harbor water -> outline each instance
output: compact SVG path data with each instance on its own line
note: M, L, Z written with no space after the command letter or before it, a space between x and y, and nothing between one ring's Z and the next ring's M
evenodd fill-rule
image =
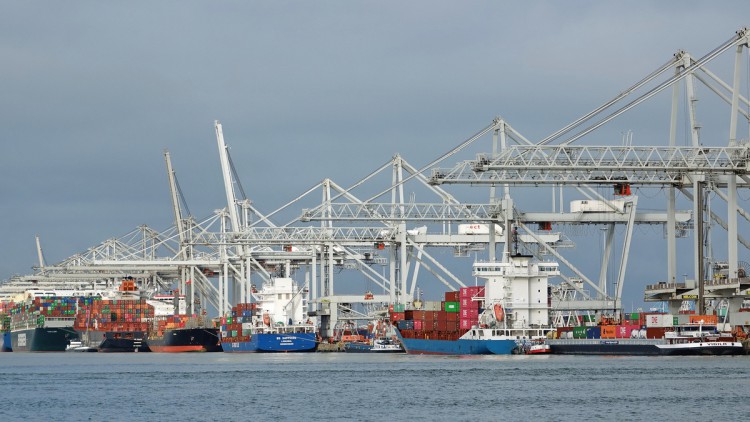
M85 420L162 421L250 420L259 421L324 421L333 420L386 421L432 420L438 421L519 420L745 420L750 409L746 396L750 378L750 357L607 357L585 356L486 356L459 357L330 353L285 354L229 354L223 353L177 354L137 353L124 354L70 353L0 353L0 397L0 421L81 421Z

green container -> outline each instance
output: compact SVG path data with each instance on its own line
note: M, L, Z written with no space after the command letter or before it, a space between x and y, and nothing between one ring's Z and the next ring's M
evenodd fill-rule
M719 308L717 314L718 312L718 316L723 317L725 317L727 312L727 308Z
M583 315L583 321L586 322L595 322L595 315Z
M573 338L578 339L586 339L587 327L583 326L580 327L574 327L573 332Z
M448 312L459 312L459 302L445 302L445 311Z
M232 333L232 337L237 337L237 330L232 330L231 333Z
M405 304L394 304L394 312L405 312Z
M630 320L634 321L638 321L640 317L639 313L632 313L630 316Z

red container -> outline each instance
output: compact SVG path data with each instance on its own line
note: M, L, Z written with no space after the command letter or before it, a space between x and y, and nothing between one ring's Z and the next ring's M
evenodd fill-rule
M436 321L447 321L447 315L448 313L444 311L437 311L437 316Z
M463 309L463 307L460 311L461 319L469 319L478 320L479 311L476 309L468 308L470 309Z
M427 320L423 321L423 330L426 331L432 331L435 329L436 323L434 320ZM416 326L416 321L415 324Z
M616 337L619 338L630 338L633 330L635 329L639 329L639 327L635 325L619 325L621 326L617 326Z
M460 304L460 308L463 309L479 309L481 303L477 300L473 300L472 298L464 297L466 298L461 298Z
M390 318L391 322L395 322L401 320L405 320L405 313L403 312L391 312L390 314Z
M435 328L438 331L446 331L447 329L447 324L448 324L446 320L440 320L438 321L437 322Z
M421 320L416 319L412 322L414 322L414 329L415 331L419 331L423 330L423 321Z
M462 329L471 329L474 324L476 323L476 321L469 319L464 319L462 318L459 322L459 328Z
M460 292L458 291L451 291L445 293L445 301L448 302L458 302L460 299Z
M646 330L646 338L651 339L656 339L663 338L665 335L665 328L659 327L647 327Z
M457 322L459 319L459 313L457 312L446 312L446 320L449 322Z

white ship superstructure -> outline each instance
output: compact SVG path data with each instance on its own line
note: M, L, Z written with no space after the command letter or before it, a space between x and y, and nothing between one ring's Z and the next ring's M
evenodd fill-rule
M304 287L299 287L293 279L284 277L273 278L270 282L264 283L260 291L254 294L257 299L257 307L259 316L266 319L266 314L271 325L294 325L304 323L307 319L305 312L307 306L308 296L308 289Z
M519 329L523 328L549 326L548 278L559 274L559 267L557 262L534 262L529 255L514 255L509 258L507 262L478 262L474 264L473 275L486 280L485 285L485 312L493 312L498 322L506 328Z

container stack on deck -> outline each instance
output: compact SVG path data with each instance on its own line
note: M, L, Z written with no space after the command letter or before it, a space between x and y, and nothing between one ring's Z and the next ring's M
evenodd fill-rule
M74 318L76 314L76 304L77 300L73 298L57 297L48 297L44 298L38 297L31 301L24 303L20 303L10 309L11 321L14 326L24 325L29 326L37 325L42 326L45 318Z
M717 315L705 315L683 314L675 315L651 312L652 313L640 313L624 314L622 324L597 324L593 320L589 322L587 317L580 320L583 325L572 327L557 327L557 338L590 339L611 339L634 338L657 339L664 338L666 332L674 331L674 326L690 324L698 325L701 321L707 325L716 325L718 321Z
M246 342L250 340L250 335L252 323L252 319L257 308L257 303L241 303L231 308L231 316L221 318L220 321L221 338L222 342Z
M456 340L473 326L478 324L479 316L481 312L481 299L484 293L484 287L467 287L457 291L446 292L442 302L426 302L421 310L405 310L403 305L391 305L389 312L391 323L395 324L404 338L444 340Z
M100 331L148 331L149 323L154 317L154 307L147 303L145 299L121 300L105 300L98 297L80 298L74 328L79 331L93 330Z
M470 329L474 326L479 324L479 314L480 316L484 295L484 287L477 286L461 288L459 293L460 303L460 313L459 328L464 331Z

